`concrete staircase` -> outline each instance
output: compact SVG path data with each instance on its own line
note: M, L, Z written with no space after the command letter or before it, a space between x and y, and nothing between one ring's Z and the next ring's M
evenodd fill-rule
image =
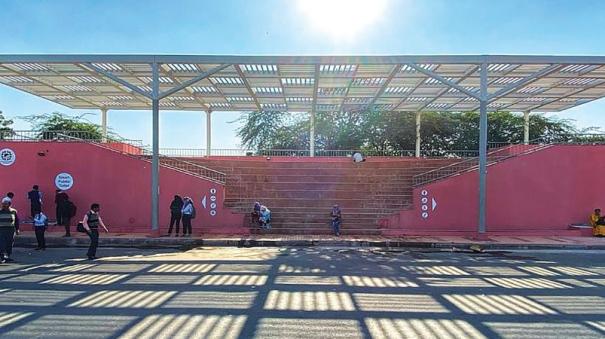
M258 157L225 157L223 158L190 158L186 160L227 174L225 205L236 212L249 213L255 201L259 201L271 209L273 220L271 233L286 234L327 234L331 232L330 223L330 212L333 204L340 204L343 214L342 234L353 235L377 235L381 233L379 220L399 210L407 208L412 204L413 176L456 161L447 159L373 158L357 165L346 158L300 158L274 157L269 160Z

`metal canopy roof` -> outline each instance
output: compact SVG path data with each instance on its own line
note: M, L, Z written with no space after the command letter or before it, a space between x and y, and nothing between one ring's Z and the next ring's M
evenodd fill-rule
M47 99L71 108L88 109L92 108L129 110L138 109L151 110L153 95L161 99L159 106L163 110L244 111L255 110L302 112L352 111L370 108L380 111L466 111L479 109L480 87L480 70L483 64L487 66L488 86L488 110L555 112L564 110L605 96L605 57L575 56L274 56L66 55L0 55L0 83ZM159 93L153 93L153 64L158 64Z

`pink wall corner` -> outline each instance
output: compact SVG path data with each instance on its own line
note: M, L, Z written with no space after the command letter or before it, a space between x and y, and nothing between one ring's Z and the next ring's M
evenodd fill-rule
M81 219L92 202L101 203L103 219L113 232L149 232L151 228L150 177L150 164L137 158L84 143L14 143L0 142L0 148L10 148L16 152L16 162L10 166L0 166L0 194L10 191L16 192L14 206L19 209L22 217L29 217L29 203L25 197L33 184L38 184L44 196L44 209L51 219L55 217L54 205L55 177L58 173L67 172L73 176L74 186L66 192L78 207L77 220ZM243 215L234 213L223 206L225 190L224 186L169 169L160 168L160 231L166 232L170 218L169 205L174 194L193 197L199 215L193 222L193 233L208 232L246 233L247 229L243 228ZM216 215L210 216L210 189L216 189ZM204 195L207 195L207 209L203 207L201 202Z
M488 167L487 188L487 220L488 232L562 231L567 230L568 224L585 222L592 209L598 207L605 208L605 196L599 188L605 186L605 160L601 160L605 153L605 146L555 146L532 153L509 159ZM413 190L414 208L400 212L400 223L396 226L403 232L421 233L461 231L471 233L477 230L478 208L478 173L474 171L444 179ZM433 210L433 198L436 204Z

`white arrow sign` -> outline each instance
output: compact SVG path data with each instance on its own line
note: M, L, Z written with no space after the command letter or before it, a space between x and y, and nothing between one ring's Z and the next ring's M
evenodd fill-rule
M206 196L204 196L202 200L202 204L205 210L206 206Z
M433 197L432 200L432 211L434 211L436 209L437 205L436 201Z

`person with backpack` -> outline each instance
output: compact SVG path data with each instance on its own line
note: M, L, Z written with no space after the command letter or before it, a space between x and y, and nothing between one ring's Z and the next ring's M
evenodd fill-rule
M55 193L55 201L56 209L55 207L57 225L63 225L63 219L66 213L66 207L65 202L69 199L68 194L59 189L58 188Z
M183 237L191 237L192 229L191 220L195 218L196 212L192 199L188 197L185 197L183 207L181 211L182 215L183 229Z
M97 259L96 254L99 238L99 226L103 227L106 233L108 233L108 229L104 224L101 218L99 213L100 209L100 205L97 203L93 203L90 209L85 216L82 222L84 228L86 232L89 236L91 241L87 254L88 260L92 260Z
M182 209L184 205L183 199L179 195L175 195L173 200L170 205L171 218L169 227L168 236L171 236L172 232L173 226L175 226L175 236L178 237L179 235L179 229L181 221L182 215Z
M34 250L46 250L45 236L45 232L48 226L48 219L46 215L41 211L37 211L34 217L33 224L37 241L38 247Z
M30 201L30 209L32 220L34 216L35 216L36 212L41 210L42 208L42 192L39 191L39 186L37 185L33 185L32 190L33 191L28 192L27 196Z
M56 223L65 227L65 235L62 237L71 237L70 227L71 223L71 219L77 214L77 208L73 202L67 198L67 199L64 204L65 204L64 209L62 216L62 224Z

